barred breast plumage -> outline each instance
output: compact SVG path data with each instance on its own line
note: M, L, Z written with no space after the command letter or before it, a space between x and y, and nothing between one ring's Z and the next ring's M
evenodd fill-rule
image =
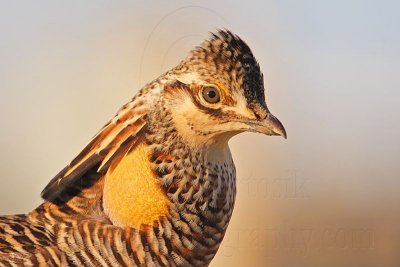
M33 211L25 215L5 216L0 218L0 266L207 266L215 255L222 241L233 211L236 189L236 180L235 168L228 145L229 139L237 133L248 131L260 132L269 135L286 135L283 125L269 112L265 103L263 80L258 64L247 45L237 36L225 30L214 34L177 66L146 86L128 103L100 131L75 159L51 181L42 193L45 202Z

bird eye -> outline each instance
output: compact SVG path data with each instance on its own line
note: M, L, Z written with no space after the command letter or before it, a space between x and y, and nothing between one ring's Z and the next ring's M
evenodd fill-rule
M207 86L203 88L202 93L203 98L209 103L214 104L219 102L220 100L220 94L218 89L212 86Z

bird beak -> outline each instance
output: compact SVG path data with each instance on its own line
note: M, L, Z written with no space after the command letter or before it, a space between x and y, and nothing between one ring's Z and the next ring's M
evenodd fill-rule
M276 135L284 137L286 140L287 136L286 131L284 127L280 121L274 116L270 113L268 112L266 117L264 119L260 120L250 120L246 122L250 127L250 131L261 133L268 135Z

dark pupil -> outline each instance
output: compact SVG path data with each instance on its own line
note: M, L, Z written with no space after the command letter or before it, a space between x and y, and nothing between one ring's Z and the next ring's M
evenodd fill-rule
M216 92L213 90L211 90L207 92L208 97L211 98L211 99L216 97Z

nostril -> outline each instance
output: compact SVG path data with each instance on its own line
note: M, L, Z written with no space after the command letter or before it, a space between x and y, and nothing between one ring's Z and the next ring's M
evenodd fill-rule
M266 118L268 114L268 112L262 109L255 109L254 112L255 115L257 120L262 120Z
M257 120L264 120L267 116L269 112L267 107L265 107L260 104L253 103L255 104L249 104L249 109L252 111L255 116Z
M255 111L254 113L256 117L256 119L261 120L262 119L261 115L262 116L260 113Z

